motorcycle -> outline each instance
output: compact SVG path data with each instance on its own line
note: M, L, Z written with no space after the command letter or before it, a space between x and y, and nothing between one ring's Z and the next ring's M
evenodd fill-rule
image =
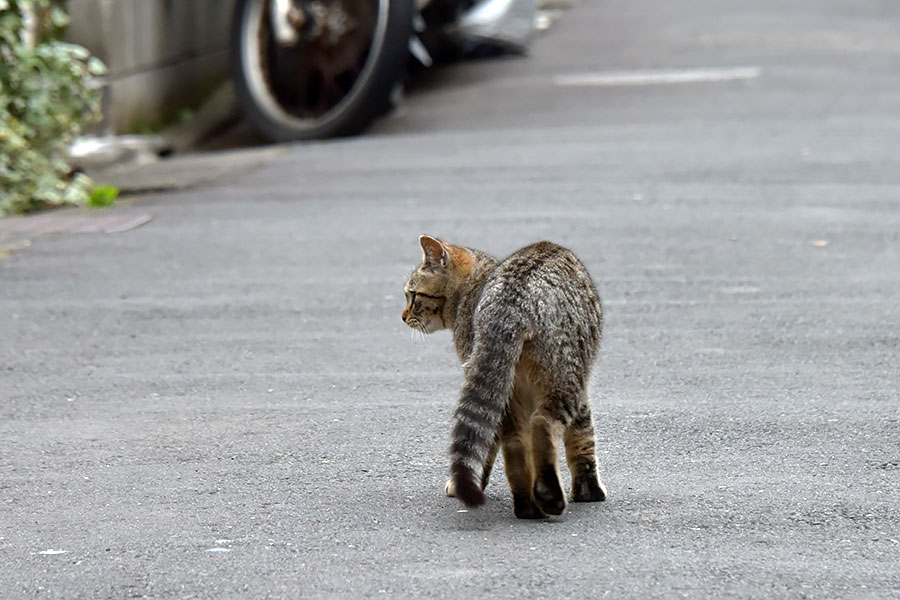
M467 44L486 43L522 51L527 43L534 19L536 0L237 0L232 18L231 63L237 99L248 120L263 137L274 142L328 138L358 134L389 109L411 60L427 67L449 47L462 48Z

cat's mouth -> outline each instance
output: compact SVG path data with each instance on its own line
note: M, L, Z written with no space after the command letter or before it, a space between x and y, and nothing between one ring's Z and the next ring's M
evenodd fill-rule
M430 334L431 332L426 324L422 323L419 319L413 317L406 320L406 324L411 328L420 332L424 334Z

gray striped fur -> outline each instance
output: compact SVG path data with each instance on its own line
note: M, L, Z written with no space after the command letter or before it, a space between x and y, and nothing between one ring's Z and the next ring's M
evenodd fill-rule
M606 496L597 476L592 422L587 396L587 381L600 341L602 322L601 302L588 272L571 251L547 241L526 246L500 262L481 252L422 236L423 262L413 273L407 285L407 305L402 318L411 326L428 333L443 328L451 329L458 355L463 362L465 381L455 413L450 454L452 476L447 489L470 507L485 502L482 485L486 485L498 439L502 445L517 515L529 518L560 513L565 507L564 494L559 490L556 439L564 434L569 465L573 473L573 495L575 500L601 500Z

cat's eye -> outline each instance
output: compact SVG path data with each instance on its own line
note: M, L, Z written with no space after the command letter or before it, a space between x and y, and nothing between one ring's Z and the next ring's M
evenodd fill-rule
M413 298L415 298L415 296L420 296L428 299L437 301L444 300L444 298L445 297L432 295L420 292L413 292Z
M409 307L413 310L418 311L424 308L431 309L434 304L443 302L446 298L416 291L405 290L405 293ZM433 308L436 310L436 306Z

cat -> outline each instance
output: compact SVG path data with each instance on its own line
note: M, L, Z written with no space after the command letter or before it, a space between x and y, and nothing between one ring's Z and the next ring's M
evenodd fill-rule
M406 304L401 317L408 326L427 334L443 329L451 329L456 351L463 365L465 381L455 413L450 452L451 476L444 491L472 508L485 503L484 493L498 449L502 448L506 474L512 494L515 516L531 520L562 514L568 504L559 479L558 442L562 436L572 480L571 495L574 502L605 501L607 492L599 477L595 452L594 428L587 392L589 373L599 347L603 320L600 297L586 268L572 252L546 240L524 247L501 262L478 250L450 244L423 234L419 240L423 253L422 263L413 271L405 287Z

